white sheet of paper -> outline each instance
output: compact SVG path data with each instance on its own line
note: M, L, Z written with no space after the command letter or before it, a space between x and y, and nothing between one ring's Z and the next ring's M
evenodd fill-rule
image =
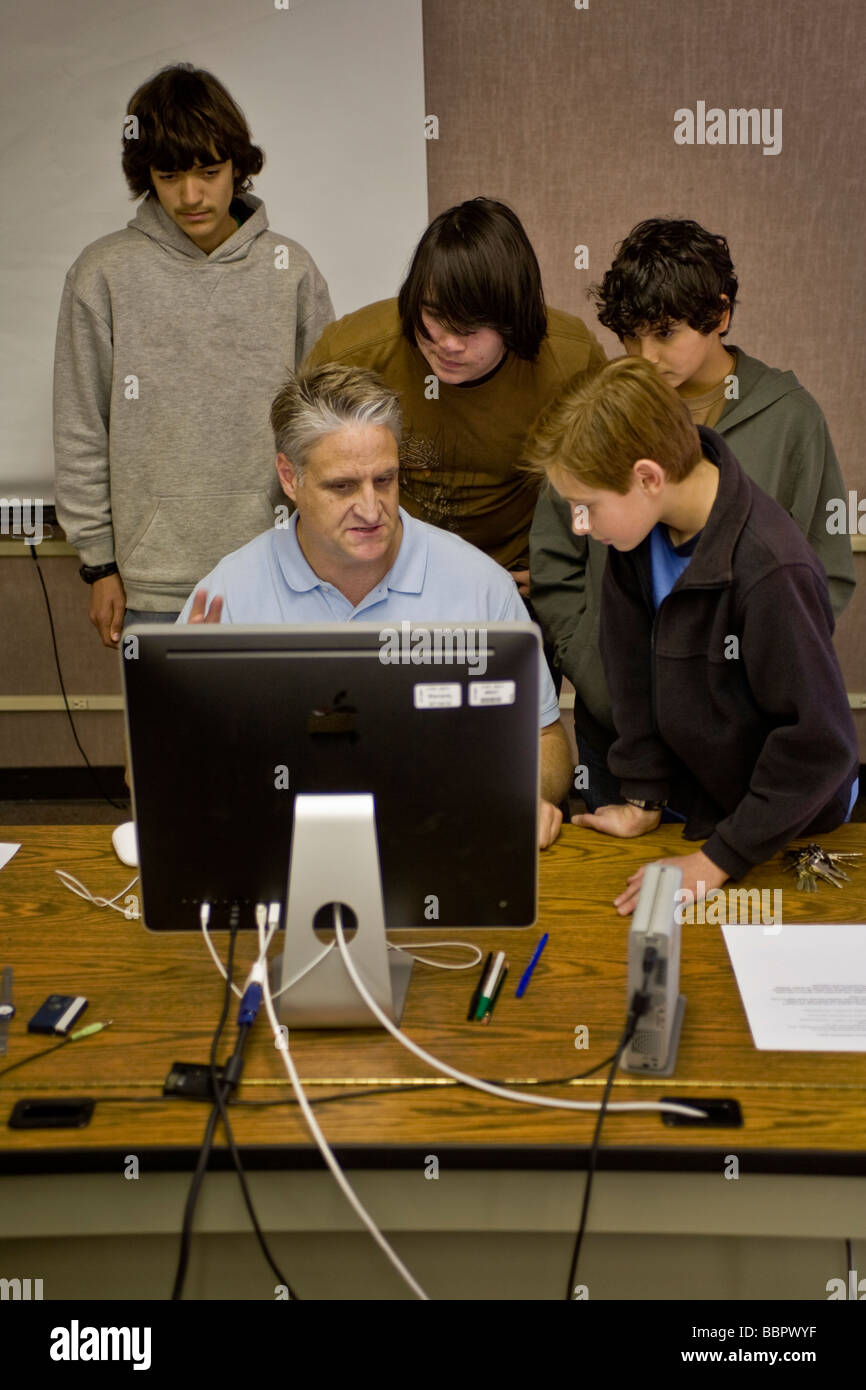
M808 923L783 924L777 934L751 925L726 925L722 929L756 1049L828 1052L866 1052L866 924Z
M20 843L10 843L0 843L0 870L4 867L21 847Z

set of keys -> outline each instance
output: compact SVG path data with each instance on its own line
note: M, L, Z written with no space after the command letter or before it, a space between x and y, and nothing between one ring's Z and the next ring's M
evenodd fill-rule
M828 853L816 843L812 842L803 850L785 850L784 857L789 861L785 866L785 871L795 870L797 874L797 890L815 893L818 885L817 880L821 879L840 888L851 879L842 864L862 857L861 853Z

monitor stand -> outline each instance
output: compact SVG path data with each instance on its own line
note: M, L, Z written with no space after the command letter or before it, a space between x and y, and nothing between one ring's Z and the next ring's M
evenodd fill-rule
M361 997L351 979L336 945L318 964L312 965L325 946L313 930L313 920L322 907L336 902L353 910L358 927L347 947L355 967L375 1000L392 1021L400 1023L413 961L402 953L388 953L373 794L296 795L295 800L283 958L271 967L271 989L275 993L294 980L275 1002L279 1019L292 1028L368 1028L381 1026Z

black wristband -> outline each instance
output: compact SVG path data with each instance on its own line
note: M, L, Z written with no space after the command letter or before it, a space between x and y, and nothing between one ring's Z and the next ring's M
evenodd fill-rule
M96 581L114 574L118 573L118 566L114 561L107 564L99 566L92 566L82 565L79 569L79 575L86 584L91 585Z

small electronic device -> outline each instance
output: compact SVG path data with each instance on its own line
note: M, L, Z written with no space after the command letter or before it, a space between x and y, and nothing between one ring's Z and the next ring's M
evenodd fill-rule
M164 1082L163 1096L177 1096L189 1099L203 1100L213 1103L215 1099L211 1069L208 1065L174 1062ZM225 1068L219 1065L214 1068L218 1083L223 1080Z
M649 995L649 1007L641 1016L622 1063L622 1071L651 1072L664 1076L673 1074L686 1000L679 992L680 942L681 927L676 915L678 894L682 880L681 869L668 865L650 864L645 869L641 892L633 916L628 945L628 1004L643 985L645 951L653 947L657 955L645 987Z
M61 1036L67 1035L88 1006L88 1000L83 996L69 996L58 994L51 994L45 1001L29 1021L26 1030L31 1033L50 1034Z
M122 863L130 867L138 867L138 847L135 822L130 821L116 826L112 833L112 841L115 851Z

